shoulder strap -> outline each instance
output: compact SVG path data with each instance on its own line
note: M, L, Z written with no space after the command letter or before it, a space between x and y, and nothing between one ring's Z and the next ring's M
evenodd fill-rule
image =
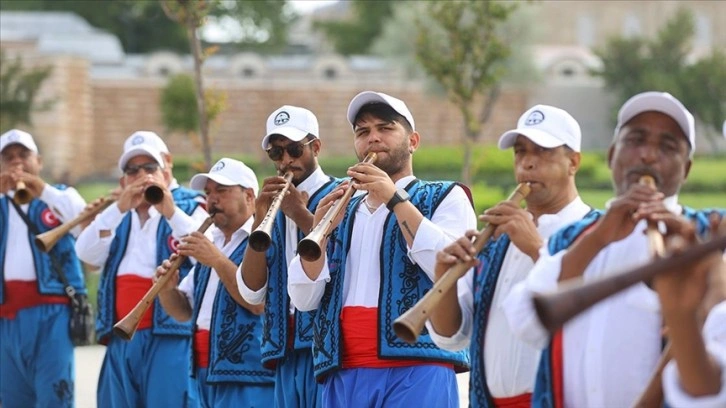
M76 302L75 296L76 292L75 288L70 284L58 262L52 251L49 251L48 254L50 258L52 270L57 273L64 287L65 292L72 302ZM25 223L30 231L35 235L39 235L39 232L36 226L31 221L26 214L14 200L7 200L10 201L18 214Z

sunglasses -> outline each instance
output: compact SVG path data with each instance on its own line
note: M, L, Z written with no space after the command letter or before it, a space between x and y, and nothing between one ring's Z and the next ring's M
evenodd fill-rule
M274 161L278 161L282 159L284 150L292 158L298 158L302 156L305 147L311 143L316 139L312 139L307 142L303 144L301 143L291 143L283 147L281 146L273 146L269 147L266 151L270 159Z
M143 169L146 174L151 174L156 172L160 167L158 163L154 162L149 162L151 163L147 163L139 165L129 165L124 168L124 173L129 176L134 176L139 173L139 171Z

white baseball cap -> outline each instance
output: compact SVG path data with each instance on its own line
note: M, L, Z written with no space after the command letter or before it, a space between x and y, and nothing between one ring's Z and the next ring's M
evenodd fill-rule
M0 136L0 153L7 147L13 144L19 144L23 146L37 154L38 150L37 146L32 137L29 133L16 129L11 129Z
M257 178L253 170L240 161L228 158L222 158L213 166L208 173L200 173L193 176L190 182L190 187L195 190L203 191L208 179L222 185L229 186L239 185L243 187L252 189L256 197L257 196L259 187Z
M266 135L263 139L262 144L262 149L267 150L269 146L269 138L273 135L281 135L295 142L302 141L309 133L319 139L319 127L317 118L310 110L296 106L284 105L276 110L268 116L266 127Z
M553 148L565 145L577 152L581 152L581 130L577 121L566 111L552 106L539 104L530 108L519 118L516 129L505 132L500 138L498 144L499 148L503 150L512 147L519 135L526 137L534 143L544 148Z
M649 111L656 111L667 115L673 119L682 129L691 147L690 154L692 156L695 150L695 132L694 117L685 107L680 101L668 93L664 92L649 91L637 94L626 101L619 110L618 117L618 121L615 131L615 138L623 126L634 117L641 113Z
M371 91L364 91L355 96L351 101L348 107L347 114L347 118L350 124L355 128L355 120L360 110L364 105L372 103L382 103L389 106L408 121L413 131L415 131L415 125L413 117L411 113L404 102L401 100L383 93Z
M149 131L137 131L127 138L124 144L124 152L117 163L122 172L128 161L134 157L141 155L146 155L152 157L159 164L161 168L165 168L163 154L168 154L169 150L164 142L156 133Z

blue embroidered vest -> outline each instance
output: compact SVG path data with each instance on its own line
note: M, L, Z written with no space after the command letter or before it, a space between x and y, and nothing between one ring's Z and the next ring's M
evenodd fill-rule
M471 407L494 407L487 385L482 348L485 338L485 334L492 301L497 283L505 256L511 242L507 235L502 235L499 239L491 241L485 246L478 256L480 264L474 272L473 317L472 337L470 350L471 356L471 368L469 388L469 399Z
M116 287L116 275L120 264L126 252L131 224L132 214L128 212L117 229L109 251L109 256L105 264L100 278L98 294L98 312L96 324L96 335L99 342L106 343L115 323ZM157 297L154 302L154 309L152 333L156 335L174 335L187 337L191 336L192 330L191 321L182 323L177 321L167 314L161 306ZM169 243L172 238L172 230L166 219L162 215L158 225L156 245L157 251L155 264L159 265L173 253ZM190 216L200 204L196 199L202 195L180 186L172 191L176 206ZM191 262L187 259L179 269L181 280L186 275L192 266Z
M62 268L70 284L80 293L86 293L84 277L80 261L75 252L75 239L69 232L59 239L51 251L56 260ZM28 228L28 240L31 250L35 267L38 292L44 295L65 295L64 286L57 273L52 269L50 255L38 249L34 242L35 236ZM38 199L33 199L29 204L27 216L41 234L58 226L47 221L55 219L46 203ZM4 282L4 270L8 239L21 239L21 237L9 237L8 215L10 203L8 195L3 195L0 199L0 280ZM0 304L4 302L4 283L0 287ZM62 185L54 185L61 191L67 188Z
M219 282L214 300L210 328L210 350L207 383L274 383L274 372L263 367L261 363L260 343L262 332L262 317L255 315L238 304L229 294L223 284ZM196 322L201 308L202 300L208 284L211 271L211 267L197 263L194 275L194 301L192 322ZM246 237L234 251L229 259L237 265L241 264L247 245ZM192 358L192 368L195 360Z
M378 358L387 358L450 363L465 368L469 367L469 351L452 352L441 350L435 345L426 330L419 338L418 342L411 345L399 339L392 330L393 321L416 303L432 286L432 282L420 267L412 263L407 254L407 245L394 214L390 213L385 221L379 255L381 262L378 311L379 315ZM365 195L351 199L341 223L334 231L329 241L327 252L331 280L326 286L314 323L313 359L315 376L320 378L341 366L342 355L340 314L342 310L344 279L346 261L349 250L356 211ZM438 206L456 184L449 182L427 182L415 180L406 187L412 202L426 219L430 219Z
M532 407L552 408L565 402L555 400L553 371L553 367L556 363L552 356L552 341L548 346L543 350L535 380L535 386L532 398ZM553 255L570 247L577 240L580 235L596 222L604 213L598 210L592 212L582 219L563 228L551 236L548 242L548 252ZM684 206L682 215L694 222L697 228L698 235L702 236L708 230L708 217L710 210L694 210ZM717 210L723 215L723 210Z
M277 215L273 229L271 233L272 244L266 253L268 272L268 284L266 296L262 342L262 362L266 365L285 356L287 341L289 335L288 318L290 307L290 301L287 291L287 264L285 248L286 232L286 216L280 211ZM305 349L309 350L312 343L312 322L316 311L302 312L296 310L294 317L294 337L293 346L295 350ZM307 207L309 211L314 212L320 200L341 183L343 179L336 179L331 177L329 182L320 187L315 193L310 196ZM298 230L298 241L305 237Z

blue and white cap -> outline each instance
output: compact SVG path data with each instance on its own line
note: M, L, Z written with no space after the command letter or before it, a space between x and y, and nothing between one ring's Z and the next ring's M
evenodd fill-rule
M37 154L38 150L37 146L32 136L27 132L16 129L11 129L0 136L0 153L7 147L14 144L19 144L23 146Z
M244 188L248 188L252 189L256 197L258 193L259 186L256 174L250 168L240 161L228 158L222 158L213 166L208 173L199 173L192 177L190 184L191 189L202 191L209 179L219 184L227 186L233 186L238 185Z
M137 131L127 138L124 144L124 152L120 158L118 165L120 170L123 171L128 161L134 157L141 155L146 155L152 157L159 164L161 168L165 168L163 154L168 154L169 150L164 142L156 133L149 131Z
M507 131L500 137L498 145L500 149L506 149L512 147L520 134L539 146L546 148L553 148L565 145L577 152L581 152L581 130L577 121L566 111L552 106L539 104L530 108L519 118L516 129Z

